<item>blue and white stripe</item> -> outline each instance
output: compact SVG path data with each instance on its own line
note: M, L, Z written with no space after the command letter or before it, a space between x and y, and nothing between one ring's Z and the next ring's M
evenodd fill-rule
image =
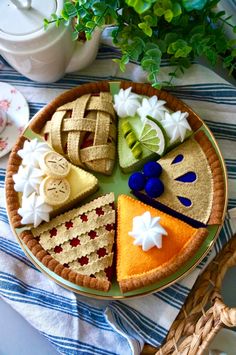
M193 272L182 280L159 292L141 298L110 302L104 301L98 301L79 296L60 287L50 280L44 277L27 258L16 241L10 230L3 198L6 162L5 158L0 165L0 296L21 314L36 328L63 354L97 354L101 355L126 354L139 354L142 347L145 342L155 346L162 344L174 320L178 314L199 274L213 257L232 236L235 231L230 219L226 219L224 225L211 253L203 260ZM229 182L229 195L228 208L236 207L236 124L235 120L236 100L236 88L206 68L194 64L185 76L177 81L177 86L169 91L190 105L201 116L213 132L218 142L225 159ZM142 82L146 80L146 75L135 62L129 64L125 73L120 72L112 58L121 58L118 50L106 44L101 47L96 60L89 69L78 73L69 74L56 83L45 84L35 83L19 74L2 59L0 74L0 81L9 83L17 87L26 98L29 104L31 119L45 104L64 91L84 83L101 80L124 79ZM163 61L161 73L165 73L169 70L167 61Z

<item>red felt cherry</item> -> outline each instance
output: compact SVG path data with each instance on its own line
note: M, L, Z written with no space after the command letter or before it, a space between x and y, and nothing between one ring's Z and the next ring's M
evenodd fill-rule
M78 262L79 262L81 266L88 264L89 260L87 256L82 256L84 257L78 258Z
M98 236L97 235L96 231L93 231L93 230L88 233L88 234L90 238L90 239L94 239Z
M96 208L96 214L99 216L104 215L104 212L102 208L100 207L98 208Z
M52 228L50 231L49 229L50 237L53 237L57 235L57 229L55 228Z
M97 251L97 253L99 257L100 258L105 256L106 254L107 256L107 252L106 248L102 247L104 248L99 248Z
M80 216L80 217L82 221L83 222L87 222L88 220L88 218L86 214L85 213Z
M73 247L75 247L79 245L80 245L80 241L77 236L76 238L74 238L70 241L70 245Z
M54 249L54 252L57 253L61 253L63 250L64 249L60 246L56 246Z
M70 219L70 221L65 222L65 226L67 229L67 230L71 228L73 228L73 223Z

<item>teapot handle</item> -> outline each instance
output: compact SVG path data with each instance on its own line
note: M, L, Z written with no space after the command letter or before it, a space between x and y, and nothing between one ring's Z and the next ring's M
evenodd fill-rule
M76 71L82 70L83 69L92 63L96 57L99 46L102 29L96 29L93 33L91 40L88 40L84 42L80 41L77 41L75 45L74 51L71 59L66 69L66 73L70 73Z

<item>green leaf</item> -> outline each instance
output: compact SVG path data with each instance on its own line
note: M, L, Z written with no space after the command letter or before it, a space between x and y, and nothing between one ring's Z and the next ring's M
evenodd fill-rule
M160 90L162 86L161 83L155 81L152 85L152 87L156 88L154 89L159 89Z
M68 15L70 17L76 16L77 12L76 7L72 4L74 3L68 2L67 1L64 5L64 10Z
M177 2L173 2L172 8L173 16L176 17L181 15L182 14L182 10L181 5Z
M233 27L233 32L236 33L236 26Z
M190 52L192 51L192 47L189 46L185 46L185 47L178 49L175 53L174 55L176 57L174 58L187 57Z
M167 46L173 42L175 42L179 37L176 33L170 32L166 34L164 38L164 42L165 41Z
M45 17L43 21L44 26L44 30L47 30L49 23L49 22Z
M91 40L92 37L92 33L91 32L87 32L85 33L86 37L86 40Z
M93 21L89 21L87 22L86 23L86 27L91 29L94 28L95 24Z
M210 63L214 66L215 66L217 58L217 54L216 53L213 49L209 48L203 52L205 53L205 54Z
M156 48L149 49L145 54L145 56L147 56L153 58L157 60L160 60L161 56L161 52L158 46L156 46Z
M159 17L162 17L160 16L164 15L165 11L165 9L161 7L160 8L157 2L154 6L154 14Z
M99 2L97 2L92 5L92 9L94 13L94 15L98 16L104 13L107 7L107 5L103 2L97 1Z
M232 63L233 59L234 59L232 55L230 55L224 58L224 62L226 67L230 65Z
M60 26L60 18L57 18L57 19L55 23L57 28Z
M151 28L147 23L143 22L144 23L139 23L138 26L147 36L151 37L152 35L152 30Z
M148 70L151 66L155 66L156 65L156 61L154 59L150 58L145 58L147 59L143 59L141 62L141 64L143 68L144 69Z
M193 26L193 27L190 32L190 35L199 34L203 35L205 32L205 26L204 24L201 24L197 25Z
M225 52L228 46L228 44L226 38L222 35L223 36L218 36L216 39L216 48L218 52L223 53Z
M57 15L53 13L51 16L52 20L57 20L58 18L58 16Z
M69 20L70 17L69 16L67 12L65 12L67 11L63 9L61 13L62 18L66 21Z
M126 64L121 60L123 59L113 59L113 63L114 62L118 64L121 71L124 72L126 68Z
M185 40L179 39L177 41L170 43L170 44L167 49L167 53L170 54L174 54L178 49L182 49L185 45L186 47L186 42L184 41Z
M231 47L235 46L236 44L236 39L232 39L228 41L228 46Z
M232 56L235 57L236 57L236 49L233 49L231 53Z
M99 26L101 26L105 24L105 20L104 16L94 16L93 18L94 22L94 25Z
M172 10L169 9L165 11L164 16L164 17L167 22L171 22L173 18L174 15L173 14Z
M154 16L149 15L145 15L147 16L144 16L144 19L145 23L146 23L150 26L156 26L157 24L157 17L153 15Z
M162 5L165 10L170 9L172 9L172 1L170 0L162 0L160 1Z
M153 2L157 1L155 0L125 0L125 3L130 6L133 7L138 14L141 14L150 9L151 6Z
M167 49L167 45L165 41L161 39L158 39L156 42L162 53L165 53Z

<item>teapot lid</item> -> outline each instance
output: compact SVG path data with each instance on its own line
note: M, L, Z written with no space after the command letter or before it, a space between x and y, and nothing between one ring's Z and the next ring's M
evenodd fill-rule
M0 27L0 31L7 35L19 36L23 36L35 33L43 28L43 22L44 18L50 18L52 13L57 12L58 8L57 0L52 0L48 1L45 5L45 1L39 0L32 0L27 2L24 0L11 1L9 0L0 0L0 12L1 16ZM25 6L26 2L30 4L30 6Z

